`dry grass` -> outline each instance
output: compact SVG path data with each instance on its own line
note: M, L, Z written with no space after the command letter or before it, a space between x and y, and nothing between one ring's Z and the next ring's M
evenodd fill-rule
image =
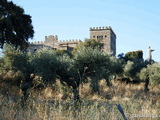
M156 87L150 88L150 90L147 94L143 90L143 84L137 85L132 85L128 84L128 85L121 83L117 82L113 82L111 87L106 87L106 83L103 79L99 82L100 90L100 94L93 94L89 84L84 84L80 86L80 95L83 103L75 105L73 99L72 89L62 85L58 82L53 86L40 90L33 90L28 100L27 100L25 108L22 109L20 104L19 89L13 85L7 86L9 84L0 83L1 90L0 99L0 120L107 120L105 119L112 120L119 120L123 119L117 108L115 104L121 104L126 115L128 119L140 120L144 120L159 119L158 115L160 115L160 88ZM151 115L147 117L142 115Z

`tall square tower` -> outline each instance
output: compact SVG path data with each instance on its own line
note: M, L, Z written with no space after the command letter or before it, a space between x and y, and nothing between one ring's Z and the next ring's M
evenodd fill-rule
M116 35L110 26L108 27L96 27L90 28L90 39L101 40L103 44L104 44L103 49L106 53L111 53L112 55L116 55Z

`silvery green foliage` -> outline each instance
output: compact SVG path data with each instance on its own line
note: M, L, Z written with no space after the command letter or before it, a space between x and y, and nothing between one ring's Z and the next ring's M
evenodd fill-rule
M121 75L123 72L123 62L122 64L123 61L119 59L118 60L115 56L111 56L110 59L110 67L109 72L113 74L114 75Z
M67 61L68 62L70 60L68 56L65 55L61 56L57 56L55 52L52 50L45 48L44 49L36 51L34 55L31 56L33 57L29 60L31 60L31 64L33 65L35 70L34 73L42 78L43 82L47 84L54 83L56 80L58 74L60 74L59 72L64 73L65 71L68 67Z
M147 65L147 68L143 68L140 72L139 74L140 78L144 80L148 78L146 77L149 77L150 83L150 84L154 86L157 85L159 86L160 84L160 64L156 63L154 63L150 65Z
M75 55L74 60L74 64L76 69L82 77L85 76L91 77L92 76L96 77L96 76L98 72L99 78L105 70L106 66L107 67L109 60L108 54L107 56L104 52L103 52L97 49L95 49L88 47L89 48L81 47L83 48L79 49Z
M3 57L4 63L3 67L5 68L3 69L7 69L11 70L11 69L13 70L20 71L25 74L26 73L29 66L28 60L28 56L23 53L23 52L16 49L14 49L16 48L10 45L6 44L5 47L5 53Z
M147 63L141 60L137 60L139 59L132 61L127 61L127 63L124 67L124 77L127 77L131 79L132 80L139 79L139 76L137 75L141 70L141 69L146 67L147 65Z
M74 57L74 65L75 71L77 71L81 81L84 82L88 82L88 78L90 78L91 86L92 87L94 92L98 92L98 87L99 89L98 82L99 80L103 79L105 73L106 75L107 73L110 65L109 61L110 62L109 56L105 53L101 51L98 49L94 49L90 47L86 47L88 48L82 46L81 49L78 49ZM109 77L108 75L107 77Z
M124 67L124 76L127 77L131 77L131 70L133 69L134 65L135 64L131 61L127 61L127 63Z

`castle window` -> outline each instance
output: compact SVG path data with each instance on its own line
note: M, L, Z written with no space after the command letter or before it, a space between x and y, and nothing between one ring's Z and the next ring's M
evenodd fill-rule
M107 36L108 35L105 35L105 39Z
M53 50L57 50L57 48L52 48Z
M67 46L67 50L68 52L72 52L74 48L72 47Z
M101 36L97 36L97 40L98 39L102 40L103 38L102 34Z
M72 47L70 47L70 51L73 51L74 48Z
M95 38L95 36L92 37Z

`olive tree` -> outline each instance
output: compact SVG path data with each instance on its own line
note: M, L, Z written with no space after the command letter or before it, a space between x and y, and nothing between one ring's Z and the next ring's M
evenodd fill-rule
M135 61L127 61L127 62L124 67L124 77L125 77L131 80L138 80L139 78L139 76L137 75L141 70L143 68L147 66L147 63L141 60L137 59L133 60Z
M49 85L55 82L56 80L56 70L58 69L59 65L58 66L58 61L54 53L55 52L50 51L52 50L43 49L41 50L37 50L32 56L30 60L31 64L34 68L34 72L36 76L39 76L45 85Z
M147 67L142 69L139 74L138 74L141 79L144 80L145 80L146 84L145 82L144 90L147 91L149 90L149 84L153 86L160 86L160 73L159 75L160 71L160 65L158 63L155 63L147 65Z
M85 48L87 47L82 46L76 53L74 59L74 67L76 70L79 76L79 81L80 79L81 83L83 82L87 82L88 78L92 79L91 80L91 86L94 92L99 92L99 88L98 83L103 77L103 76L106 71L107 66L109 61L109 59L108 55L98 49L94 49L90 47Z
M34 69L32 65L30 63L29 59L30 57L26 54L25 54L21 51L20 51L14 47L9 45L6 45L5 48L5 52L3 57L4 63L3 68L7 71L5 72L9 71L13 71L14 73L19 72L20 72L23 77L24 78L20 79L16 82L18 87L22 90L23 94L22 99L22 101L25 101L27 98L29 94L28 95L28 91L33 85L32 81L34 77L34 75L31 76L31 73L32 75Z
M57 54L57 51L52 51L54 50L44 48L44 49L36 51L34 55L32 56L31 63L34 67L35 68L34 72L36 76L39 76L40 80L44 85L45 86L49 86L53 85L56 81L57 80L61 80L59 81L63 84L66 84L71 87L72 87L75 101L80 101L78 91L77 89L80 83L80 79L79 78L78 73L74 64L74 60L70 58L71 57L67 54Z
M72 52L73 55L80 49L83 47L88 48L97 49L101 51L102 48L104 44L100 41L102 40L89 39L85 39L85 41L78 44L79 45L75 48L74 49Z
M121 77L124 71L123 68L123 61L119 59L118 59L114 56L110 56L110 58L109 56L110 60L107 65L105 74L104 75L104 79L106 80L107 86L110 86L111 85L110 80L111 79L115 79L120 76Z

